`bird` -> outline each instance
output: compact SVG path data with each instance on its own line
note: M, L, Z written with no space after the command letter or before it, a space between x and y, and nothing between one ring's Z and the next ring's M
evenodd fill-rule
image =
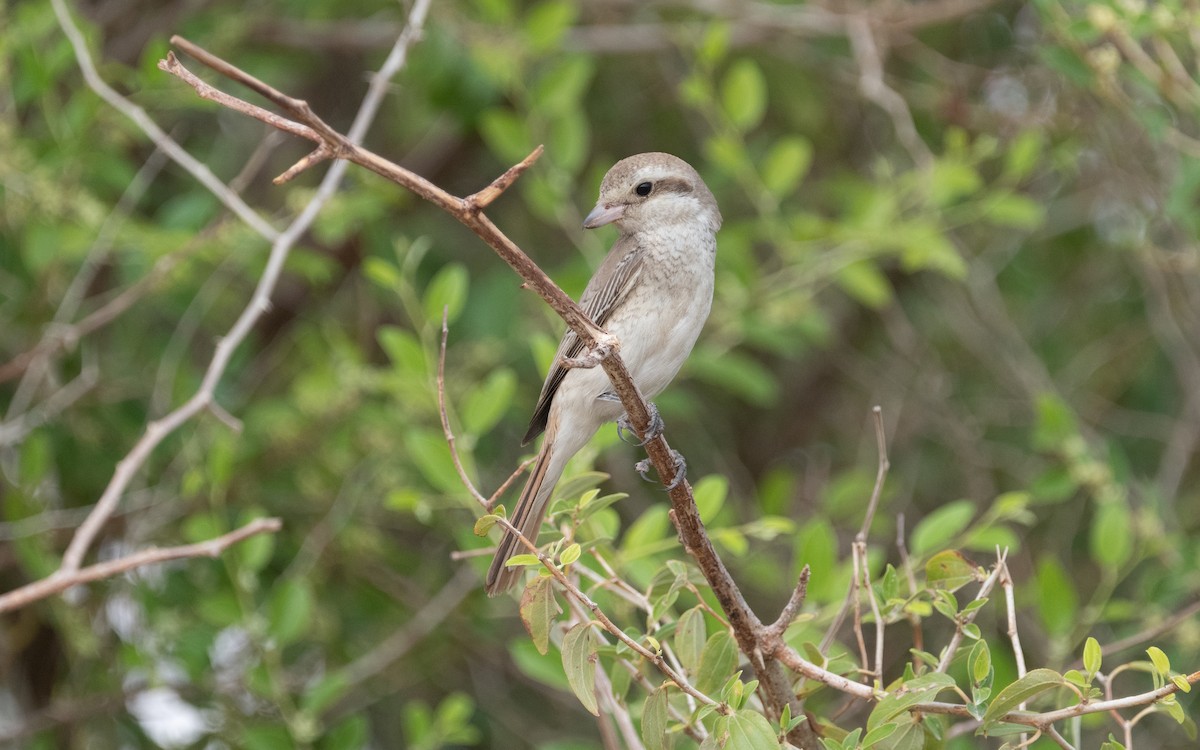
M620 234L587 285L578 303L592 321L619 340L619 352L637 388L647 400L656 397L671 382L691 352L710 311L715 281L716 234L723 220L715 198L697 171L684 160L662 151L632 155L617 162L602 179L597 203L582 223L586 230L614 224ZM546 378L522 446L545 434L540 450L509 522L535 544L555 486L568 462L604 424L621 418L624 411L602 367L571 367L563 361L585 354L585 344L569 328L562 338ZM507 560L519 550L519 539L506 529L488 571L484 587L490 597L509 590L521 575L522 567L506 567Z

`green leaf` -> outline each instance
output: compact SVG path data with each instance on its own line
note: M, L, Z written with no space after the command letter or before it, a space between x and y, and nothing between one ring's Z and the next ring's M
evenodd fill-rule
M525 158L532 150L535 144L527 123L511 110L498 108L487 110L480 118L479 131L490 150L502 161L515 163Z
M986 641L980 640L975 643L972 649L968 662L970 666L973 683L978 684L983 683L991 672L991 666L990 651Z
M1044 451L1058 450L1068 438L1078 434L1078 428L1073 412L1068 405L1054 394L1039 394L1036 405L1036 416L1033 440L1036 449Z
M521 619L535 646L540 654L545 655L548 651L550 628L554 617L558 614L559 608L554 596L551 578L539 576L533 578L526 587L523 592L519 608Z
M542 563L537 556L530 553L522 553L510 557L505 564L506 567L515 567L539 565Z
M424 377L427 371L427 363L425 351L422 345L411 332L402 329L395 326L381 326L376 335L381 347L399 371L406 374Z
M1099 750L1126 750L1124 745L1115 739L1111 733L1109 734L1108 740L1102 743Z
M929 585L951 591L955 590L979 577L977 566L966 556L956 550L947 550L936 554L927 561L925 568L927 581Z
M551 118L559 116L577 108L592 78L595 66L593 58L583 55L558 56L554 65L548 67L530 88L530 92L534 108L540 116Z
M693 487L693 492L698 512L702 521L706 524L711 523L724 504L728 491L728 481L724 476L717 474L711 474L701 478Z
M1045 218L1045 209L1043 205L1026 196L1015 193L1002 193L992 196L986 203L984 216L988 222L996 225L1026 230L1033 230L1040 226Z
M765 78L758 64L750 58L741 58L731 64L722 81L721 88L721 101L727 117L741 131L748 131L760 123L766 110L767 100L767 87Z
M471 434L478 435L487 432L501 419L510 407L516 390L517 380L515 373L507 367L501 367L492 371L482 383L468 392L462 403L461 416L465 430Z
M954 679L943 673L934 672L905 682L900 690L882 698L869 715L866 726L868 733L891 721L896 717L907 712L909 708L923 702L935 700L939 693L954 686Z
M313 609L313 599L311 591L304 581L297 579L288 579L276 586L267 604L268 630L279 645L287 645L293 642L308 631Z
M952 540L966 528L975 515L975 504L969 500L959 500L947 504L934 511L917 524L912 533L910 546L912 554L920 556L939 548Z
M722 629L713 634L706 643L702 651L695 686L701 693L712 695L723 686L737 666L738 650L734 639L726 630Z
M1151 646L1146 651L1150 658L1152 664L1159 675L1165 678L1169 677L1171 668L1169 660L1166 654L1159 647Z
M577 561L581 555L581 546L577 543L572 543L560 553L559 558L562 565L569 565Z
M890 722L877 727L872 731L868 732L866 736L862 739L861 746L864 750L868 749L891 736L900 726L895 723Z
M1089 539L1092 557L1099 563L1109 568L1121 568L1132 557L1134 542L1134 529L1129 508L1123 500L1112 500L1100 504L1092 518Z
M690 673L694 672L701 663L702 654L706 638L706 624L704 612L699 605L684 612L678 620L674 636L675 652L682 666Z
M1058 560L1047 555L1040 560L1036 572L1037 610L1046 630L1052 634L1059 635L1065 634L1073 628L1077 618L1078 602L1078 595L1075 590L1076 585Z
M487 514L478 518L474 525L473 531L476 536L482 537L487 535L491 529L496 524L500 517L494 514Z
M798 136L785 136L777 141L762 159L761 177L766 188L777 198L783 198L794 191L808 170L812 160L813 145L807 140Z
M997 694L985 713L983 721L985 727L998 721L1021 704L1046 691L1064 685L1065 681L1061 675L1049 669L1041 668L1030 671L1022 678L1007 686Z
M596 644L590 623L578 623L565 634L562 643L562 657L564 669L570 686L585 708L595 716L599 716L595 688L595 665L592 657L596 650Z
M1004 154L1004 175L1007 179L1016 181L1024 179L1038 166L1043 151L1044 137L1040 130L1032 129L1020 133L1009 145Z
M642 736L647 750L667 750L669 746L667 742L668 700L668 688L666 684L651 693L644 703L642 714Z
M534 7L527 16L525 22L525 32L532 51L537 52L547 50L559 44L574 22L578 11L576 4L568 0L548 0Z
M442 320L444 309L449 322L454 322L461 312L468 294L469 276L466 267L458 263L450 263L440 269L430 281L425 290L423 305L427 319L438 322Z
M728 716L727 733L728 741L724 746L726 750L779 750L780 745L775 730L765 716L755 711L740 711Z
M1097 640L1093 637L1089 636L1086 641L1083 653L1083 666L1089 677L1093 676L1100 671L1102 664L1102 650Z
M1191 684L1185 675L1175 675L1170 678L1172 683L1175 684L1178 689L1185 693L1190 693L1191 689Z
M881 309L892 300L892 286L876 264L868 259L847 264L836 273L835 279L839 287L858 302L872 309Z

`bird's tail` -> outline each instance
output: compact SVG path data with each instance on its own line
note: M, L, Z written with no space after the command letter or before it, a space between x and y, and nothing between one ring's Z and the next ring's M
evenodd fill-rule
M510 521L526 538L535 543L549 504L550 497L563 471L565 461L554 460L555 446L553 436L548 433L531 474L522 492ZM486 591L490 597L509 590L524 571L523 567L506 567L505 563L513 555L526 551L516 536L505 530L486 577Z

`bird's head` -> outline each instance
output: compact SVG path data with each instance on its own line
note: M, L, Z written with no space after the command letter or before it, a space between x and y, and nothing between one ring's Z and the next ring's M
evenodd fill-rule
M603 178L597 204L584 220L583 227L590 229L614 223L624 234L637 232L647 227L699 223L709 225L714 233L720 226L722 219L712 194L699 175L687 162L667 153L651 152L628 157L616 163Z

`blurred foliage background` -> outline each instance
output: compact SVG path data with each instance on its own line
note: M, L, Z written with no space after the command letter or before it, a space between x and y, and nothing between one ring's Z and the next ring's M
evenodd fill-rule
M1062 670L1078 659L1084 637L1136 642L1105 659L1135 659L1153 641L1187 672L1200 657L1200 623L1185 614L1200 590L1200 288L1197 46L1200 11L1194 3L949 0L825 6L763 2L439 0L366 143L458 195L478 189L541 142L547 153L488 214L574 296L613 239L578 228L607 166L636 151L668 150L698 166L724 211L714 312L687 369L659 402L672 441L707 494L714 536L752 604L773 617L805 562L813 568L808 609L820 620L846 595L849 542L861 522L877 464L869 409L882 406L893 467L871 536L878 570L895 561L898 530L916 557L952 545L988 565L997 545L1010 547L1028 663ZM156 567L71 592L5 617L0 635L0 741L17 747L484 747L562 750L600 747L595 723L566 689L557 654L537 655L509 599L485 599L480 580L487 542L471 534L478 507L458 483L438 422L435 377L442 307L450 309L446 391L467 468L490 493L529 451L518 444L562 326L488 249L446 216L371 174L351 168L339 195L292 254L271 308L236 355L216 398L245 424L239 435L209 415L193 420L156 450L105 532L97 557L211 537L261 514L283 517L284 532L245 543L222 557ZM86 86L49 2L0 4L0 585L5 591L53 571L67 542L147 423L188 398L264 267L267 246ZM312 195L319 173L278 189L269 181L307 150L219 107L154 68L176 32L235 62L344 128L408 12L390 0L155 3L151 0L89 0L72 6L106 79L260 210L282 223ZM681 558L660 492L631 471L638 454L606 429L575 466L607 472L606 490L631 493L603 514L624 571L643 584L667 558ZM1156 748L1195 746L1173 720L1151 717L1137 731ZM1005 671L1003 610L979 620ZM132 303L101 325L70 328L123 295ZM898 670L910 645L891 638ZM56 335L44 358L22 356ZM949 747L984 746L968 735Z

